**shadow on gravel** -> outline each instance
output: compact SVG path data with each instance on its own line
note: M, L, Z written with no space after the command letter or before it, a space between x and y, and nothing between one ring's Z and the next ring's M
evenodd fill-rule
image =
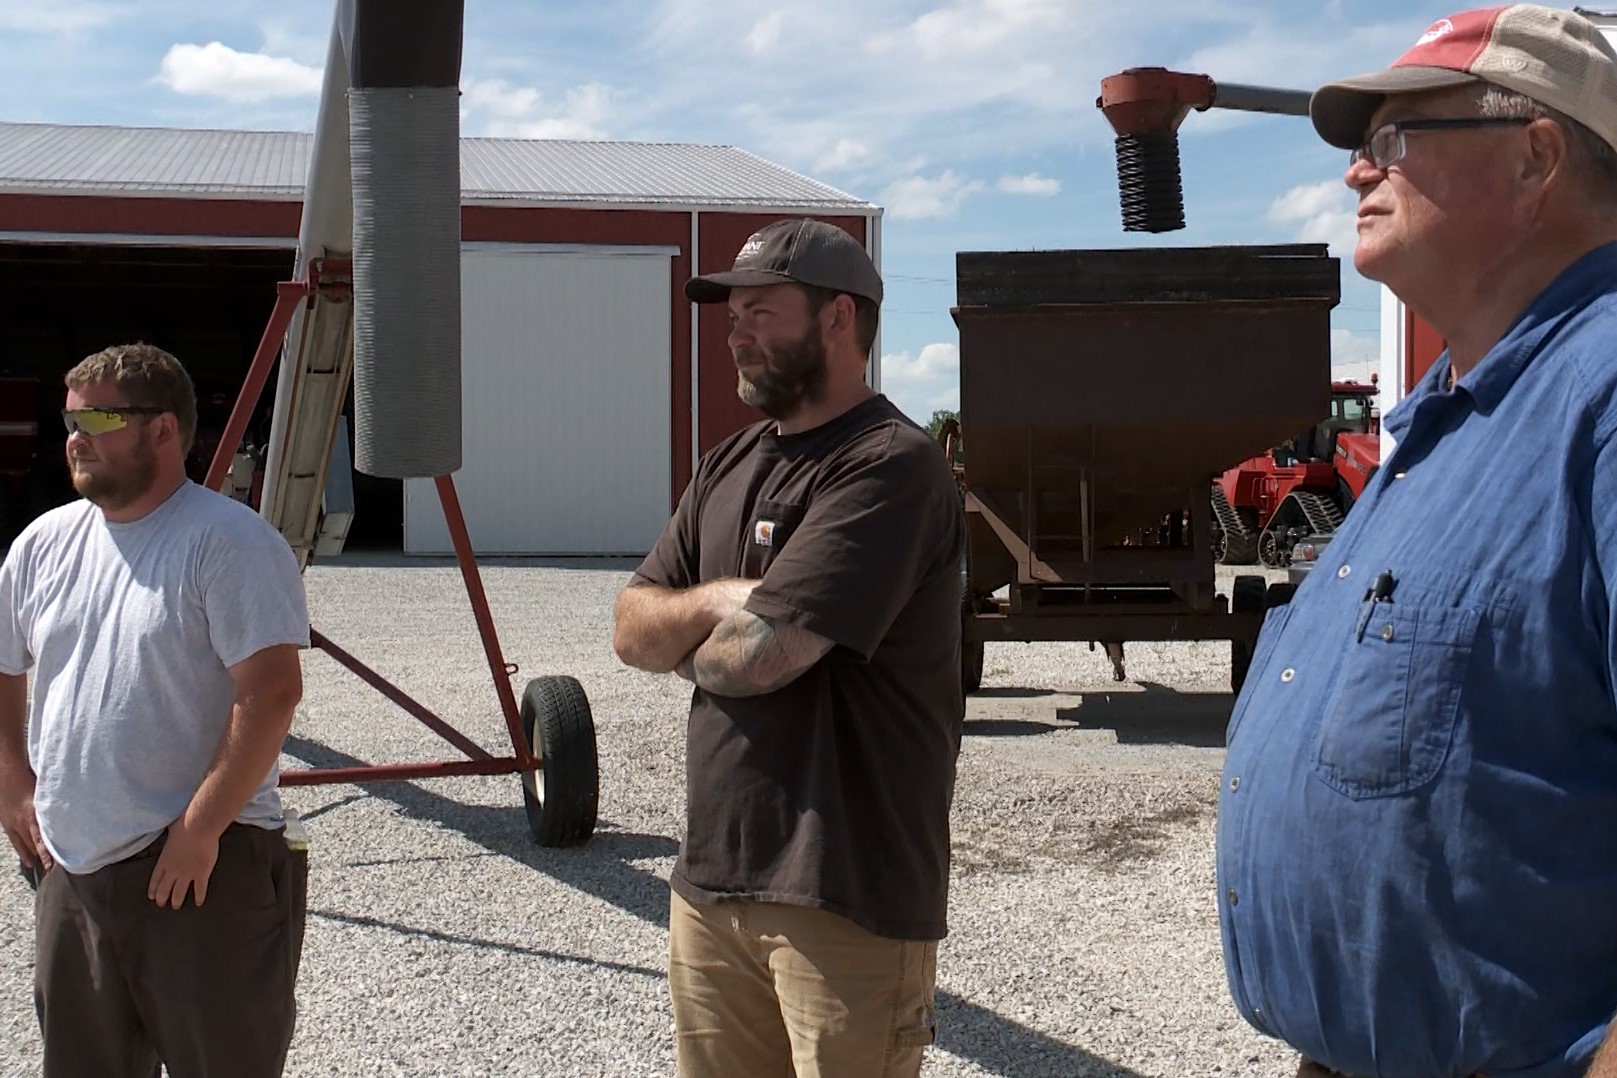
M550 568L561 569L634 571L644 558L638 557L577 556L573 557L537 557L478 555L478 568ZM317 564L323 568L429 568L433 569L454 568L459 564L453 556L423 555L406 555L396 550L355 550L319 559Z
M974 1063L989 1073L1004 1078L1050 1078L1057 1075L1067 1078L1144 1078L1138 1073L1038 1032L952 994L939 991L937 998L939 1025L936 1047Z
M448 944L493 950L509 954L540 958L573 965L586 966L661 980L666 979L664 971L623 963L594 959L552 951L403 925L378 919L310 908L307 916L348 926L379 929L393 934L431 940Z
M1030 720L1008 719L968 719L963 724L962 731L965 736L1006 737L1035 736L1052 732L1064 728L1053 723Z
M450 828L490 851L517 860L564 884L594 896L638 918L667 928L669 893L665 882L652 872L638 868L629 862L675 856L678 848L676 840L663 836L600 829L584 848L552 849L536 845L526 824L515 775L488 779L507 783L513 804L509 807L466 805L412 782L382 782L366 787L369 796L395 805L412 818ZM283 752L315 768L362 766L365 762L301 737L288 736Z
M1027 699L1051 696L1057 694L1054 689L1018 686L993 686L980 688L972 692L971 696L975 698L994 699Z
M1084 693L1080 706L1057 710L1056 718L1087 730L1112 730L1119 744L1171 745L1206 748L1222 748L1234 700L1230 693L1183 693L1157 683L1139 682L1140 692Z
M670 895L665 880L628 862L676 855L678 842L665 836L601 830L582 848L548 849L534 845L520 806L500 808L462 804L415 783L390 781L367 786L368 796L393 804L411 818L448 828L489 851L522 862L564 884L591 895L666 931ZM952 994L939 991L939 1048L972 1062L999 1078L1138 1078L1142 1076ZM311 907L309 914L329 921L465 945L482 947L664 978L664 972L444 933ZM302 737L288 736L283 752L315 768L360 766L365 762ZM508 777L514 801L517 797L515 777Z

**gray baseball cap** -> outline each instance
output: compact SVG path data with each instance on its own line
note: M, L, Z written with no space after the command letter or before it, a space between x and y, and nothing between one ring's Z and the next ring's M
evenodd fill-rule
M881 278L865 248L844 230L826 222L810 219L788 219L772 223L750 236L737 254L731 271L690 278L684 287L687 298L696 303L727 302L731 288L768 286L792 282L824 288L868 298L880 305L884 291Z

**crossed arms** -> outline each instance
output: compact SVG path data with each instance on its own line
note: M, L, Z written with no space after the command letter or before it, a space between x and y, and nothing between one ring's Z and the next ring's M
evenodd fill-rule
M614 649L624 663L651 672L674 672L712 694L729 697L747 697L771 693L792 682L827 653L834 642L811 631L745 610L744 605L758 582L724 578L679 591L637 579L619 594L615 611Z

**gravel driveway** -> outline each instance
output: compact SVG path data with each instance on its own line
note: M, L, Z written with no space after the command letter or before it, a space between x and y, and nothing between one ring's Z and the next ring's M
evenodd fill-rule
M300 1023L288 1071L293 1076L450 1075L641 1076L673 1074L665 978L667 881L681 831L685 692L680 682L624 669L610 652L610 605L633 563L573 560L552 562L488 561L482 571L508 660L522 665L517 684L544 672L578 676L591 700L601 748L601 827L583 849L543 850L530 841L514 776L292 789L285 796L308 822L313 841L309 928L299 988ZM1130 645L1128 684L1114 685L1105 655L1081 645L988 645L983 692L970 701L956 800L951 932L940 952L940 1036L924 1075L1124 1078L1291 1077L1296 1057L1241 1023L1225 996L1214 903L1212 829L1228 697L1227 644ZM308 570L307 583L315 627L491 749L510 749L457 570L442 561L354 554ZM323 655L305 656L306 693L283 764L288 767L449 758L454 752ZM0 1077L38 1073L31 991L32 900L15 873L0 876Z

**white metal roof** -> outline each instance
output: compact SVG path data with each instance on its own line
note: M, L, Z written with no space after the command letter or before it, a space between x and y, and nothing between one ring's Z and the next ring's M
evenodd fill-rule
M874 205L735 147L714 145L482 138L461 139L462 195L467 202L554 202L695 205L721 207L800 208L868 213ZM312 137L307 133L0 123L0 192L301 200Z

